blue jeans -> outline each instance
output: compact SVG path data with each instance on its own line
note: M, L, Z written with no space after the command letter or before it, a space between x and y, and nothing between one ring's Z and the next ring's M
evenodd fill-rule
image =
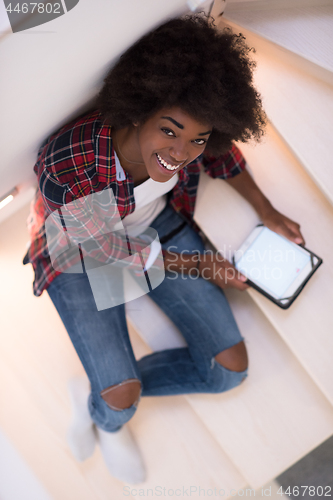
M101 396L100 391L129 379L137 379L141 382L142 396L159 396L196 393L219 393L237 386L247 374L247 370L238 373L227 369L215 361L214 357L222 351L229 348L243 340L223 291L212 283L201 278L194 279L185 275L167 272L163 283L149 293L150 297L170 318L181 332L187 342L187 347L164 350L145 356L138 361L134 357L127 329L124 304L108 309L98 311L96 307L88 279L86 274L62 274L56 277L47 290L64 324L91 383L91 394L89 398L89 408L91 416L96 425L106 431L115 432L134 415L136 408L135 404L121 411L111 409ZM186 224L184 228L165 243L163 247L179 253L183 251L193 252L198 250L203 254L204 248L202 240L198 234ZM171 207L167 206L150 226L158 231L160 239L173 231L184 222Z

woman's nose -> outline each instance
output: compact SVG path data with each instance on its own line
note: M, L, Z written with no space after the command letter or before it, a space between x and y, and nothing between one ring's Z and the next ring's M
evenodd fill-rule
M187 151L185 143L180 143L180 142L176 144L170 149L170 155L171 159L173 159L178 163L180 163L186 161L188 157L188 151Z

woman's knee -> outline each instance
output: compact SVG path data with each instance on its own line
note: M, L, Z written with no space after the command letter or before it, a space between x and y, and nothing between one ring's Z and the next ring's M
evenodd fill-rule
M121 411L129 408L134 405L137 405L141 394L141 382L137 379L128 379L116 384L108 387L102 390L100 394L102 398L108 406L111 409L115 411Z
M237 344L229 348L222 351L215 356L215 360L222 366L227 369L231 371L237 372L241 372L245 371L248 367L248 360L247 351L243 340Z
M243 340L237 344L217 354L213 359L215 363L213 362L211 367L214 369L215 373L212 379L212 392L219 393L227 391L241 384L247 376L248 361L246 349Z

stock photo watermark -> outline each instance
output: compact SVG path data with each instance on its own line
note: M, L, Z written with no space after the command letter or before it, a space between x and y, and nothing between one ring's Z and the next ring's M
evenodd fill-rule
M229 489L219 488L205 488L193 485L189 486L183 486L176 488L171 488L159 485L152 488L134 488L127 486L123 486L123 496L128 497L182 497L184 498L192 496L196 498L201 497L214 497L228 499L235 497L251 498L255 497L259 498L270 497L278 495L281 497L290 495L303 497L306 495L317 498L323 496L328 497L332 496L332 486L313 486L309 485L299 486L289 486L284 489L281 485L272 491L272 486L264 486L259 489L255 490L251 488Z
M86 273L94 298L97 309L101 310L108 309L135 299L148 293L163 282L165 275L161 245L157 233L153 228L136 225L134 229L138 237L131 235L124 225L119 213L113 190L109 188L80 198L62 206L57 210L53 211L45 220L45 227L48 250L53 268L61 273L76 274ZM131 284L126 289L127 293L125 296L124 280Z
M194 498L201 497L229 498L235 496L248 498L259 497L268 497L272 496L272 487L270 486L266 488L264 487L256 491L250 488L234 489L228 489L213 487L215 488L205 488L193 485L189 486L184 486L176 488L171 488L159 485L152 488L133 488L129 486L123 486L123 496L128 497L182 497L184 498L193 496Z
M6 10L12 31L14 33L20 32L49 22L65 14L75 7L79 2L79 0L60 0L56 1L52 0L48 0L35 2L29 2L18 0L11 1L3 0L4 5Z
M183 279L190 279L195 280L201 277L205 279L210 279L214 280L219 279L223 280L226 284L236 278L240 279L241 273L231 263L233 254L230 247L226 246L221 250L214 251L208 248L202 252L197 251L196 254L185 251L177 252L177 246L171 246L167 248L169 255L169 260L174 261L168 267L168 279L177 279L180 274ZM262 251L248 251L246 258L248 264L256 263L259 265L251 265L246 274L247 278L251 280L280 280L283 276L283 271L280 264L290 263L296 261L296 255L293 249L285 251L269 248ZM188 274L188 263L192 262L194 265L200 261L200 266L194 267ZM224 257L228 254L228 258Z
M240 285L235 281L260 280L264 283L281 280L281 286L284 286L281 266L290 265L295 261L295 253L289 249L284 251L270 248L255 252L247 251L246 258L239 269L231 264L231 248L225 247L216 251L211 249L184 251L178 251L178 246L170 245L165 247L168 257L164 268L164 258L158 232L153 228L136 225L128 228L121 218L112 188L77 199L53 211L45 220L45 227L48 249L52 265L55 270L64 273L86 273L89 281L96 305L99 311L120 305L147 294L161 284L165 278L172 280L179 279L187 279L196 280L200 278L213 281L223 287Z

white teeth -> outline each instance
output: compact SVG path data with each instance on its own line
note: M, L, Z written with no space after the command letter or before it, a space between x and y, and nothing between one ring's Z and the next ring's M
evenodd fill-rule
M169 164L162 158L157 154L156 154L159 161L166 169L170 170L174 170L178 168L178 166L174 166Z

